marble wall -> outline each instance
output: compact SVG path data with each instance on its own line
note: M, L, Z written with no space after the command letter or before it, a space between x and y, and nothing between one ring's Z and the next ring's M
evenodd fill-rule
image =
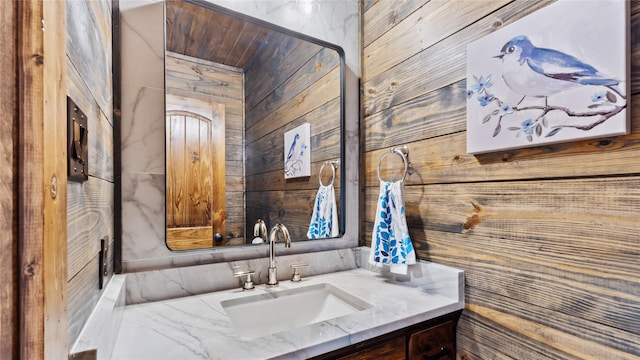
M121 39L122 137L121 149L122 159L121 175L122 191L122 264L124 272L129 272L234 260L263 257L267 255L267 247L234 248L179 252L172 252L166 248L164 230L165 225L164 124L164 58L163 11L162 2L155 0L128 0L120 2ZM312 14L306 15L298 10L296 1L217 1L211 1L235 11L277 23L281 26L343 47L345 51L346 71L346 118L347 128L345 172L347 197L346 208L346 231L343 239L295 243L292 248L282 249L283 254L324 250L356 246L358 242L358 151L359 89L359 9L357 0L314 2Z

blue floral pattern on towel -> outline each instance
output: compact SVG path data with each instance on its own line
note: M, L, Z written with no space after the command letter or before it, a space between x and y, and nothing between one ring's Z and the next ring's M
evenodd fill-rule
M335 191L332 185L322 186L319 189L314 204L314 208L307 235L309 239L331 238L338 235L338 227L337 214L333 212L336 206L335 201Z
M382 182L380 188L380 195L378 199L378 204L372 240L372 254L371 258L375 263L386 264L409 264L413 263L414 251L408 231L406 223L402 184L401 182Z

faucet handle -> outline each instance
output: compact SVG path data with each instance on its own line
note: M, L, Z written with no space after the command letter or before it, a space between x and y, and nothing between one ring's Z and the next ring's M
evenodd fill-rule
M246 280L243 284L242 289L245 290L249 290L254 289L254 285L251 276L256 273L255 272L254 270L246 270L244 271L240 271L232 273L234 277L239 277L246 276Z
M308 267L308 264L304 263L299 263L301 264L291 264L290 267L294 270L291 281L293 282L297 282L301 281L301 277L298 271L298 269L304 267Z

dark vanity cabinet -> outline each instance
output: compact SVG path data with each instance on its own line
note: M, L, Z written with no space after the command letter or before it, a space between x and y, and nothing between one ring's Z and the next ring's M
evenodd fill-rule
M405 359L416 360L454 360L456 356L456 325L461 311L452 313L399 330L319 356L314 359L383 360L401 360Z

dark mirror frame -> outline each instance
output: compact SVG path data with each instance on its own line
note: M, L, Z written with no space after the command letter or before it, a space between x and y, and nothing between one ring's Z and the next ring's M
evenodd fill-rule
M293 31L289 29L243 14L203 0L180 0L186 3L196 6L244 21L252 23L258 26L312 43L332 50L336 51L340 60L340 152L339 171L338 169L340 187L339 196L339 237L343 236L345 232L345 203L346 199L345 194L345 162L345 108L346 104L345 97L345 68L346 68L344 51L341 47L313 37ZM226 246L219 247L215 246L202 249L183 249L178 250L172 249L167 244L167 247L170 251L179 253L197 251L209 250L219 250L230 247ZM253 245L249 243L249 234L245 232L245 244L241 245L233 245L232 248L255 247L260 245ZM165 5L165 52L167 47L166 31L166 2ZM304 239L291 239L296 242L303 241L316 241L314 240ZM165 244L166 246L167 230L165 225ZM165 181L165 195L167 189ZM165 127L165 140L166 138L166 125ZM166 108L166 96L164 107ZM246 202L244 206L246 214ZM166 141L165 143L165 154L166 152ZM246 223L250 219L245 219ZM326 239L316 239L319 241Z
M134 258L123 258L124 241L136 241L122 231L132 225L129 220L123 218L123 187L131 185L123 182L123 153L122 142L124 137L122 133L123 121L130 121L131 115L128 108L123 114L122 87L122 69L130 69L129 65L123 67L123 62L137 61L137 52L133 49L123 51L121 44L121 36L134 36L121 19L122 10L118 0L112 0L113 97L114 185L114 269L116 273L164 269L215 263L227 263L237 261L264 258L268 254L268 247L241 246L212 248L190 251L171 251L161 245L165 239L157 239L158 252L149 257ZM342 189L340 199L340 223L341 233L340 237L321 240L299 241L289 248L277 244L279 255L309 254L320 252L355 248L360 244L360 221L363 209L359 206L362 195L359 183L362 171L360 167L361 147L359 136L361 129L360 78L359 73L360 55L353 46L356 38L348 35L348 39L343 43L350 47L347 55L342 48L320 40L319 44L326 44L340 53L341 69L341 141L340 185ZM321 11L322 22L330 21L329 14ZM242 17L247 17L242 10L231 11L225 10ZM270 25L289 33L298 33L276 25ZM337 38L336 42L343 44L341 38L328 34L325 38ZM301 38L312 39L309 35L299 34ZM149 50L143 49L143 56L150 54ZM220 5L206 4L219 10ZM252 18L262 24L268 22ZM326 35L314 35L324 39ZM151 222L156 222L160 219L152 218ZM143 16L138 11L134 16ZM154 241L146 237L145 242ZM133 8L136 12L142 8ZM158 31L158 36L165 36ZM157 26L165 26L159 22ZM313 29L307 33L315 33Z

